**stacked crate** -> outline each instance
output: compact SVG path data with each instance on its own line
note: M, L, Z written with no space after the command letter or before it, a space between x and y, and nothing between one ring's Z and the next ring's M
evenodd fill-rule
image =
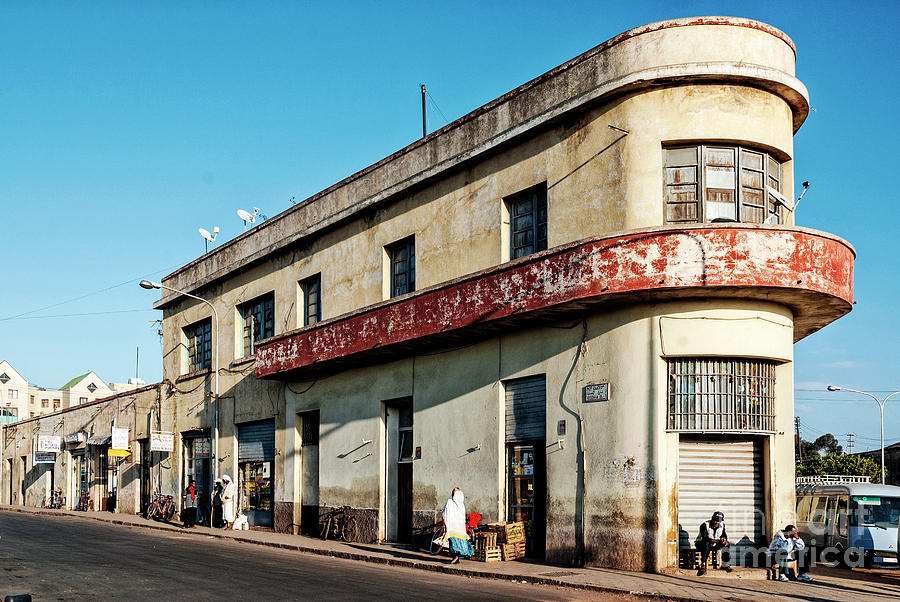
M480 531L475 534L475 551L474 560L485 562L496 562L501 560L501 549L497 544L498 533L491 531Z
M504 522L490 523L487 528L497 534L497 541L500 547L502 560L506 561L513 560L524 557L525 553L525 540L524 523L520 521L508 521Z

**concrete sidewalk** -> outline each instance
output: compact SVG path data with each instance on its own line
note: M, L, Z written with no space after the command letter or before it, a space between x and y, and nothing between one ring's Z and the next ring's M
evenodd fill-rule
M391 545L344 543L263 531L239 531L210 529L205 527L186 530L177 525L150 521L139 516L114 514L103 512L78 512L10 506L0 506L2 512L21 512L96 520L131 527L208 536L326 556L476 577L500 579L577 588L600 592L623 593L672 600L797 600L885 601L900 599L900 569L846 570L818 567L811 573L815 580L812 584L772 582L766 581L763 569L738 569L728 576L712 571L700 579L691 571L668 570L665 574L634 573L594 568L573 568L525 560L511 562L485 563L464 560L455 565L449 565L449 558Z

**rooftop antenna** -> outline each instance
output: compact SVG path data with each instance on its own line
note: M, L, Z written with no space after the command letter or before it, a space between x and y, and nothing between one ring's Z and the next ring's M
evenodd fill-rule
M775 200L779 204L785 207L794 214L800 202L810 187L811 185L809 181L804 181L802 184L803 189L796 202L792 202L789 200L776 190L770 186L766 186L767 191ZM766 219L765 223L770 224L777 223L777 215L773 214Z
M204 228L199 228L198 230L200 234L205 240L205 249L208 253L208 246L210 242L214 242L216 237L219 232L219 227L215 225L214 229L214 233L212 234Z
M244 231L246 232L248 224L252 224L256 222L256 218L258 215L262 221L268 218L264 215L260 214L260 209L254 206L252 214L242 209L237 209L237 215L243 220L244 224Z
M426 87L424 83L420 84L421 90L422 117L422 128L423 138L427 136L426 113Z
M797 202L794 204L793 211L796 211L796 209L803 197L809 189L811 185L809 181L802 182L803 189L801 193L798 198Z

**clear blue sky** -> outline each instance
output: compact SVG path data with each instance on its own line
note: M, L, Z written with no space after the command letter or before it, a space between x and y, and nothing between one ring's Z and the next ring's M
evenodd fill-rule
M0 181L2 281L0 299L0 355L32 382L52 388L89 369L118 382L135 375L135 348L140 348L140 376L150 382L161 379L161 352L151 303L158 295L136 286L142 276L156 279L200 255L205 245L196 228L221 226L220 241L243 231L234 210L256 206L270 216L410 143L420 135L419 82L425 82L439 110L428 108L432 129L458 117L626 29L665 18L722 14L760 19L785 31L799 47L797 74L810 90L814 111L795 138L795 178L814 183L799 210L799 224L845 236L857 249L855 292L858 303L851 314L796 345L797 408L807 439L829 431L841 437L854 430L858 445L876 447L879 434L878 408L871 400L821 391L830 382L871 390L900 389L897 361L897 192L885 175L897 173L898 3L729 2L333 2L314 4L295 2L9 2L0 3ZM886 408L888 440L900 441L900 398Z

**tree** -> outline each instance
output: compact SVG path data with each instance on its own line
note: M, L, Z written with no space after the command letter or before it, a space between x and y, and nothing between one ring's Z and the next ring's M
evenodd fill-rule
M841 445L838 444L838 440L831 433L827 433L817 438L814 442L807 441L801 438L800 443L801 452L805 464L807 460L811 461L825 454L841 454L843 450Z
M830 475L848 475L869 476L872 483L880 483L881 470L878 464L871 458L858 455L846 455L838 453L830 453L825 456L813 456L810 461L796 465L796 476Z

